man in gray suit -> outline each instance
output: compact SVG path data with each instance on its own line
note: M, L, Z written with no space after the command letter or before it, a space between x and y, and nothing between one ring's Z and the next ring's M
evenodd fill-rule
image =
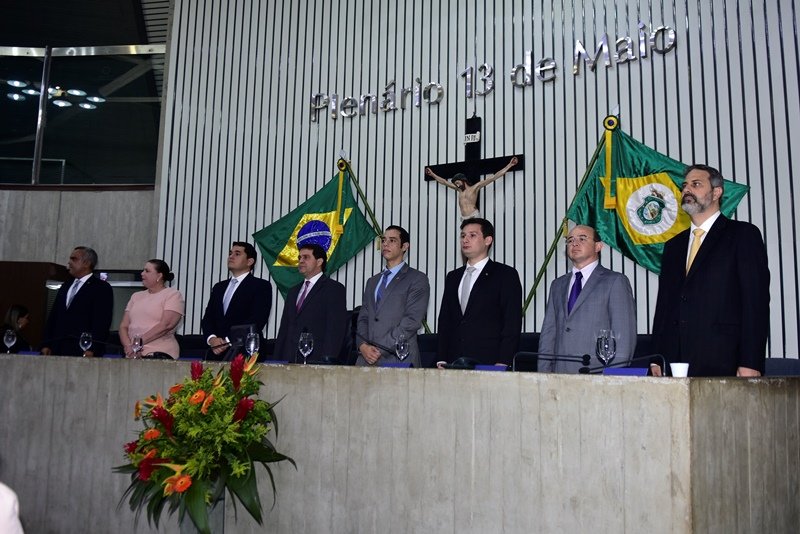
M427 276L421 272L408 266L403 258L410 246L410 237L408 232L400 226L388 226L382 237L382 256L387 263L384 270L367 281L358 318L357 330L359 353L357 365L374 365L381 361L386 362L395 362L399 361L395 351L395 343L400 335L405 335L409 348L408 361L416 367L420 366L420 353L417 341L417 332L420 328L428 307L430 288Z
M597 333L602 329L611 329L615 332L617 352L613 362L629 361L633 356L637 334L635 305L629 280L625 275L607 269L598 263L603 245L593 227L578 225L571 230L566 240L566 252L573 265L572 272L559 277L552 283L540 336L539 347L540 356L539 371L567 373L577 373L583 364L577 362L551 361L544 360L544 354L579 356L586 354L592 356L592 367L600 363L594 359Z

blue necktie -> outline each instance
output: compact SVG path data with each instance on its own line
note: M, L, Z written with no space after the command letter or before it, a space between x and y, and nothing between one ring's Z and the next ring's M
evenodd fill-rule
M581 292L582 288L582 274L579 270L575 274L575 280L570 292L568 300L568 313L572 313L571 312Z
M386 288L388 279L391 273L391 269L386 269L383 273L381 283L377 291L375 299L376 307L380 304L381 299Z

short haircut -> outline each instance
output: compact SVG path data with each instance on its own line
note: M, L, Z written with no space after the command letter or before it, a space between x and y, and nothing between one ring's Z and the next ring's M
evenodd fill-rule
M250 268L251 272L253 270L257 261L257 252L254 246L247 242L236 241L232 243L231 248L235 246L242 247L244 250L247 258L249 259L253 258L254 262Z
M314 243L307 243L309 244L304 244L298 247L299 251L304 249L312 251L312 253L315 259L323 259L321 269L324 274L327 264L327 254L325 250L321 245Z
M390 230L394 230L398 231L400 235L401 245L410 242L410 235L408 231L401 227L397 225L391 225L386 228L384 232Z
M487 220L482 218L475 217L473 218L467 218L461 223L460 228L462 231L467 225L476 224L481 225L481 230L484 238L488 237L492 237L493 241L492 246L494 241L494 228L491 222ZM491 245L488 247L491 248Z
M151 259L146 262L153 265L158 273L162 275L164 282L171 282L174 278L174 273L171 272L168 264L164 261L160 259Z
M84 260L90 264L90 269L94 270L98 264L98 256L96 252L92 248L84 246L77 246L73 249L76 250L81 251Z
M694 165L687 166L683 175L685 181L689 173L695 170L705 171L709 176L709 180L712 187L718 187L722 188L723 192L719 199L720 204L724 193L724 179L719 170L708 165L702 164L692 164Z

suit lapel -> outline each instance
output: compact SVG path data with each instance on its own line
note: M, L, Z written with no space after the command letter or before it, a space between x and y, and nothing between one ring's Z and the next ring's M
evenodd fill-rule
M690 269L686 274L686 278L692 275L707 259L712 253L714 249L718 246L727 226L727 218L720 214L703 240ZM687 235L687 248L688 246L688 233Z
M397 286L399 281L401 281L407 274L409 267L405 263L398 273L392 278L390 282L387 286L383 294L382 301L385 301L392 292ZM374 297L374 288L373 290L373 299ZM380 277L378 281L380 282Z
M323 274L320 278L312 287L306 296L303 302L302 306L298 312L298 316L305 310L310 300L311 300L323 290L323 287L327 280L327 276ZM299 289L302 290L302 283ZM299 292L298 295L299 298Z
M242 291L247 284L252 275L253 274L248 274L239 284L240 287L238 287L232 296L231 300L228 307L228 312L235 308L235 306L245 293ZM223 315L227 316L227 313L223 311ZM224 291L223 293L223 302L224 300ZM227 290L227 285L225 289Z
M477 278L473 284L469 296L466 309L463 314L465 317L473 305L473 304L480 295L483 289L488 285L491 274L493 270L493 266L494 262L490 259L481 271ZM460 310L460 293L457 297L459 310ZM466 266L461 269L466 271Z
M591 294L602 282L602 278L608 270L598 264L586 283L582 288L577 300L572 310L573 313L589 298Z

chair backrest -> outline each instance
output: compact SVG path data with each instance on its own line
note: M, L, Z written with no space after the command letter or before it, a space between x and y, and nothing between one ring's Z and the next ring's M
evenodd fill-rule
M765 360L765 376L800 376L800 359L794 358L782 358L772 357Z

